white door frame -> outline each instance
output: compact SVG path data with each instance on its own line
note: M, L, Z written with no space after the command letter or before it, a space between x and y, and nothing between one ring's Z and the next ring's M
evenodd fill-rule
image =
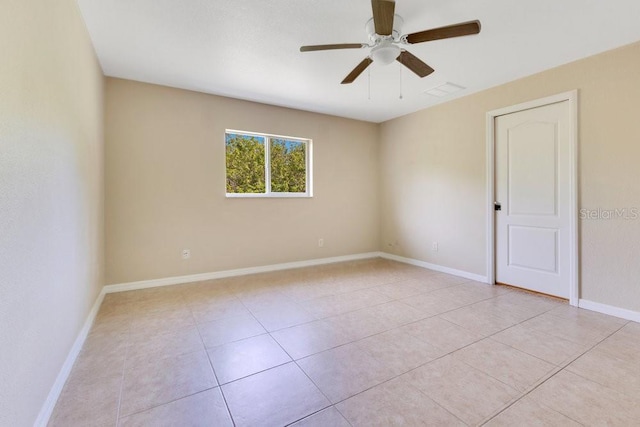
M487 131L486 140L487 202L487 278L489 284L495 284L496 275L495 260L495 216L494 212L495 190L495 130L494 125L496 117L560 102L569 101L572 117L570 126L571 150L570 193L570 204L571 208L569 232L570 246L570 295L569 301L572 306L578 306L579 296L579 253L578 246L579 242L578 225L578 158L577 154L578 140L578 91L574 90L555 95L491 111L486 114Z

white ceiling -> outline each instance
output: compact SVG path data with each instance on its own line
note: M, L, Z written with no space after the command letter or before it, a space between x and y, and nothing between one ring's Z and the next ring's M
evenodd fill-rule
M406 48L435 69L435 73L421 79L397 63L384 67L374 64L351 85L340 85L341 80L369 53L364 49L299 53L300 45L339 43L368 43L364 25L372 15L370 0L77 0L106 75L374 122L387 120L584 57L640 40L640 0L396 0L396 13L404 18L403 34L475 19L482 21L482 32L478 35L411 45ZM468 88L446 98L435 98L423 92L448 81ZM399 99L401 79L403 99Z

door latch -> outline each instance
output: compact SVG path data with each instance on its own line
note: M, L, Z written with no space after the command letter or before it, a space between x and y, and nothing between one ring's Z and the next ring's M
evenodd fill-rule
M497 211L501 211L501 203L499 202L494 202L494 210Z

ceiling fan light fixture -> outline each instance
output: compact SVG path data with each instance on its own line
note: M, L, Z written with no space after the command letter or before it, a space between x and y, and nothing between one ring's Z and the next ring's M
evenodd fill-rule
M371 57L375 63L383 65L388 65L394 62L398 57L400 55L401 49L397 46L389 42L383 42L372 49L371 53Z

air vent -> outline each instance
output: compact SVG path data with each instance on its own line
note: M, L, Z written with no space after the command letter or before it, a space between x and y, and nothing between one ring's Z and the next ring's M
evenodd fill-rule
M452 83L448 82L444 84L436 87L435 87L424 92L425 94L436 97L441 98L445 97L454 93L465 89L466 88L459 85Z

